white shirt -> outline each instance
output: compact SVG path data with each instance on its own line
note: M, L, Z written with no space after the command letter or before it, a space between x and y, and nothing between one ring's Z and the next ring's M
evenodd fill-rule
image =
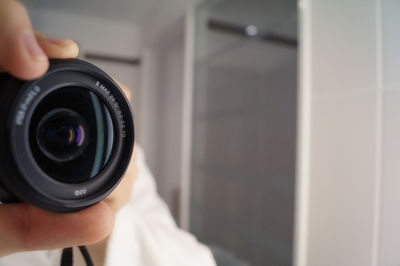
M140 147L136 147L137 151L136 160L136 164L138 168L138 175L136 180L133 185L133 191L129 203L122 208L116 216L114 229L109 239L105 260L105 266L194 266L214 266L216 265L210 250L204 245L200 243L190 234L178 228L173 219L166 205L157 193L154 179L145 162L144 154ZM38 251L17 253L4 257L0 259L0 266L60 266L61 250L52 250L50 251Z

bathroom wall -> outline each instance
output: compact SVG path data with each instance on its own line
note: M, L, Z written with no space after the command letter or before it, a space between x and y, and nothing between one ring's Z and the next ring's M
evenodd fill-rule
M400 243L399 224L400 219L398 208L400 201L398 190L400 169L398 168L399 140L398 106L400 106L398 73L400 59L398 49L400 44L398 15L400 8L399 1L384 0L317 1L305 0L300 2L301 22L301 41L299 132L298 166L296 251L295 262L297 266L338 265L379 265L383 266L400 264L398 249Z

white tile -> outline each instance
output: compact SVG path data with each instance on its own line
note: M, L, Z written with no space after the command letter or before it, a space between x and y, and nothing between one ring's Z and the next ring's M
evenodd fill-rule
M380 266L393 265L400 265L400 254L399 250L400 242L400 232L399 228L400 222L400 195L399 191L400 187L400 103L400 91L385 92L384 100L383 123L383 133L382 168L381 221L380 244Z
M376 118L375 92L348 93L340 91L327 97L314 95L312 103L310 171L308 240L308 266L338 266L370 265L372 253L372 245L374 205Z
M318 1L312 1L311 49L312 49L311 63L312 67L312 76L313 88L319 90L326 90L333 91L355 89L369 89L376 84L376 59L375 0L369 0L333 1L322 0Z

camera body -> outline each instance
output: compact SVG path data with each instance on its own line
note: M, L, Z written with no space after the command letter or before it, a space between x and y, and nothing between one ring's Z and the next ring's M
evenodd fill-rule
M76 211L92 205L106 198L119 183L129 164L134 144L134 126L133 115L128 101L119 87L107 74L93 65L79 59L63 59L61 60L51 60L48 72L40 78L30 81L19 80L7 74L0 74L0 199L2 203L20 201L24 201L51 211L62 212Z

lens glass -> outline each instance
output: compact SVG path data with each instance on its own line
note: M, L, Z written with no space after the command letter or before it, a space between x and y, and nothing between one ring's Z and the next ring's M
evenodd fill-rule
M61 108L53 109L43 117L39 123L36 134L38 145L40 149L46 156L52 160L60 162L68 162L80 156L86 149L88 142L84 135L88 135L88 127L85 120L77 113L69 109Z
M116 142L114 128L109 109L99 96L98 96L87 88L71 86L58 89L46 96L39 104L35 110L31 120L29 137L31 150L34 158L40 168L50 177L56 180L66 183L80 183L89 181L101 172L108 162L112 154L115 141Z

